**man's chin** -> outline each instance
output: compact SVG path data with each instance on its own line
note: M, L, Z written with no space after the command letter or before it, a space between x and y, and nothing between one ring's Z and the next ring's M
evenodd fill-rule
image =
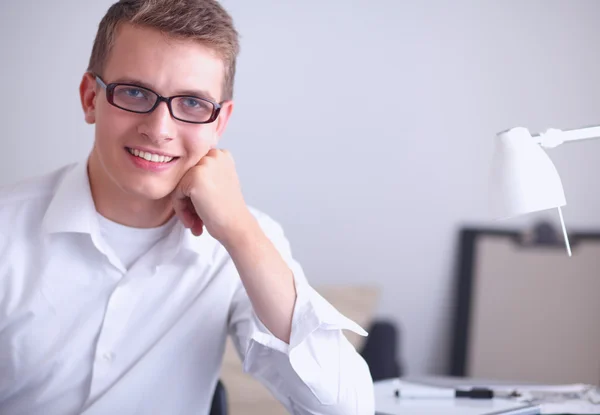
M129 193L141 199L152 201L158 201L170 197L172 193L176 186L144 186L131 189L129 189Z

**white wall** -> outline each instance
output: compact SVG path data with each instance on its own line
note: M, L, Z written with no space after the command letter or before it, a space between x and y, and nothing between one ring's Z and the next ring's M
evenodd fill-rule
M399 320L404 328L404 356L411 374L441 372L447 367L454 245L457 228L464 223L480 223L485 220L486 175L495 132L521 124L536 132L549 127L570 128L599 123L600 27L597 23L600 2L590 1L417 2L413 1L229 0L223 2L233 15L243 39L237 82L237 107L223 144L235 154L247 199L282 222L309 277L315 283L375 283L385 287L379 313ZM45 172L86 156L93 138L91 127L84 124L78 97L78 83L86 66L96 26L112 0L46 2L30 0L0 0L0 102L1 138L4 160L0 165L0 184ZM600 226L600 198L595 190L600 169L600 141L562 147L551 152L563 178L569 203L564 215L571 227Z

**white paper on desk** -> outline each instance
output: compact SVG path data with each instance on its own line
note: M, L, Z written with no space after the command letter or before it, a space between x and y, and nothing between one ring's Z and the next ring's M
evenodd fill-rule
M588 415L596 415L600 414L600 404L595 404L586 400L576 399L557 402L541 403L541 415L567 414ZM523 393L531 392L568 393L580 393L586 390L590 386L583 384L569 384L565 385L517 385L513 386L507 385L484 385L495 391L517 391ZM472 387L467 385L462 385L457 388L467 388ZM520 401L526 401L526 396L523 398L519 398Z
M541 412L543 415L564 414L592 415L592 414L596 415L600 414L600 404L595 404L586 400L576 399L578 400L566 400L561 402L545 403L541 403ZM546 392L565 393L580 393L586 390L589 386L581 384L574 384L572 385L544 386L535 387L531 386L517 389L525 392L530 391Z

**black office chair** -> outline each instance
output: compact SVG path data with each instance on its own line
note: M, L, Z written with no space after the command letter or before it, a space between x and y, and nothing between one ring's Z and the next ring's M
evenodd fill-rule
M209 415L228 415L228 408L226 391L224 386L221 381L218 381L213 397L211 408Z
M369 329L369 335L360 353L365 360L370 370L373 381L401 377L404 373L403 363L398 360L400 344L400 331L396 324L390 321L382 320L376 320Z

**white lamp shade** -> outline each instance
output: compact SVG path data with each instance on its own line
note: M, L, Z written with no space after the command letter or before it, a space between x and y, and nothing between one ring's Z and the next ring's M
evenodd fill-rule
M498 219L510 218L518 215L560 207L567 205L561 180L553 163L542 147L534 139L526 128L518 127L499 134L496 138L491 184L491 208L493 216Z

